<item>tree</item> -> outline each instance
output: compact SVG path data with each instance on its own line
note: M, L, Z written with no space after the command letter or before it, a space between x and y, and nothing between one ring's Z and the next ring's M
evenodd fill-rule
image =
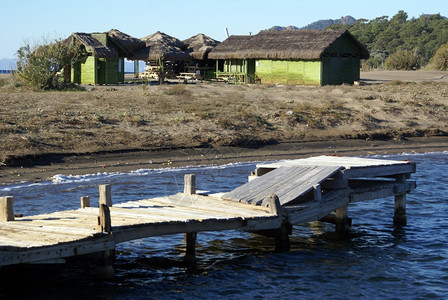
M409 60L413 54L418 53L419 57L416 65L421 66L427 64L440 46L448 42L448 19L438 14L422 15L418 18L409 19L406 12L401 10L390 19L386 16L379 17L368 21L361 19L352 25L346 25L338 27L334 25L331 27L341 29L347 29L368 49L371 54L380 53L386 53L392 55L397 52L402 52L388 62L392 63L389 67L395 65L394 60L407 56ZM371 57L364 65L374 68L380 65L384 58L377 55L371 55Z
M448 43L442 45L436 52L434 56L431 61L431 64L434 69L444 71L448 71Z
M60 88L63 83L60 72L64 67L72 65L77 60L80 53L78 49L67 41L55 40L52 42L42 42L32 46L28 42L17 51L18 60L17 65L17 70L14 75L14 78L24 85L30 86L45 90L49 89Z

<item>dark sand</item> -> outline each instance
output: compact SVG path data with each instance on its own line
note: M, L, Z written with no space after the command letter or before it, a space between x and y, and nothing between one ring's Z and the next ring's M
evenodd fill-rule
M361 155L382 155L387 154L435 152L448 151L448 136L443 136L432 137L410 138L398 141L393 140L383 141L352 140L320 141L262 146L258 148L238 148L232 147L160 150L161 151L137 151L106 153L97 153L89 155L55 155L42 158L29 158L17 161L14 167L0 166L0 184L6 184L16 182L36 182L48 179L57 174L68 175L74 175L89 174L101 172L126 172L141 169L161 168L206 165L219 165L237 162L257 161L262 162L283 159L291 159L322 155L356 156Z

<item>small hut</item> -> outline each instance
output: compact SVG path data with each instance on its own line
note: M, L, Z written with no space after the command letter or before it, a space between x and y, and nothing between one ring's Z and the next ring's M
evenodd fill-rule
M80 60L71 67L71 82L83 84L117 84L124 81L124 59L132 57L135 51L145 46L143 42L119 31L114 28L108 32L102 33L73 33L70 38L73 44L79 46L84 54Z
M217 65L216 75L248 83L257 82L265 83L321 85L351 83L360 79L360 59L367 59L369 55L368 51L347 31L325 30L293 30L291 31L264 31L252 36L231 36L212 50L209 54L209 58L224 61L222 69Z
M173 37L159 31L141 39L147 46L135 53L134 58L135 59L146 61L148 66L145 73L147 77L159 78L160 74L162 76L161 80L166 77L174 77L176 73L181 72L184 68L184 62L191 61L191 56L185 52L187 46L181 41Z
M212 77L207 74L213 74L213 72L216 61L208 58L208 55L211 50L217 46L220 42L211 38L201 33L182 41L187 47L186 52L192 57L192 61L188 67L188 72L196 72L199 70L205 78Z

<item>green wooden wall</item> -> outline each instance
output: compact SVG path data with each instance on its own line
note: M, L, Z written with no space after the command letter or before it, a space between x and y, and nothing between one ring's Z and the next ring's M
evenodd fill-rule
M103 65L104 69L99 69L98 71L99 75L104 76L104 80L99 80L98 84L118 84L120 80L119 80L121 76L120 75L118 71L119 69L119 59L105 59L101 58L98 60L105 64Z
M337 85L345 83L352 84L360 79L360 59L355 57L345 56L333 56L329 57L322 57L322 85L326 85L330 84Z
M343 36L332 43L330 47L322 54L322 85L333 84L341 84L345 83L352 84L360 79L360 57L361 55L360 50L356 44L347 36Z
M315 85L321 85L321 61L300 61L278 60L256 60L256 75L261 82L261 83L274 84L276 83L281 84L292 84Z
M80 84L96 84L97 82L96 74L95 70L97 69L97 62L95 58L91 56L88 56L74 64L72 68L72 82Z
M72 82L80 84L117 84L120 82L124 82L124 59L115 59L97 58L89 56L74 64L72 68L72 75L71 73ZM118 67L121 66L121 69Z

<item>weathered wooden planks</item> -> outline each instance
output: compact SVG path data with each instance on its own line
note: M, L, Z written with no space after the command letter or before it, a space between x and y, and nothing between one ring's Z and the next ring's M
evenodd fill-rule
M257 166L257 169L261 169L259 172L263 172L263 169L275 169L281 167L312 166L337 166L345 168L342 172L345 178L368 177L382 177L400 174L408 174L416 172L416 167L415 163L408 161L400 161L366 158L348 157L326 156L318 156L304 159L300 159L275 163L269 164L262 164Z
M223 195L223 198L236 201L255 204L263 204L263 202L269 194L276 194L279 198L282 206L296 199L306 193L312 190L315 186L320 184L328 178L332 176L343 168L339 166L294 166L292 167L280 167L268 173L237 188L230 192Z
M195 195L195 178L191 173L186 176L186 186L183 193L168 196L123 203L112 206L110 185L100 187L102 209L89 207L88 198L81 198L81 209L58 212L47 214L12 218L12 198L5 197L1 204L4 209L0 223L0 266L19 263L40 262L95 252L112 250L117 243L140 238L177 233L187 233L190 238L190 249L194 242L193 238L197 232L234 229L252 231L286 229L293 224L319 220L336 210L335 223L343 230L347 230L347 206L350 202L395 196L395 223L406 224L405 195L417 186L414 182L407 180L416 167L413 163L371 159L329 157L327 156L260 166L254 174L262 176L228 193L211 195ZM248 204L262 204L257 206Z
M171 196L124 203L108 208L111 217L110 223L102 224L101 231L112 232L114 242L121 242L136 238L173 233L194 232L212 230L219 230L266 227L273 227L281 225L281 217L268 208L255 206L223 200L218 198L200 195L189 195L181 193ZM103 235L98 228L98 216L100 212L99 208L86 207L76 210L64 211L34 216L27 216L8 222L0 222L0 255L5 255L6 250L20 252L22 257L26 256L25 253L37 248L50 247L64 244L66 248L70 245L74 248L78 247L77 241L83 241L84 245L88 244L87 239L94 243L96 239ZM47 257L39 256L40 260L56 258L52 254ZM3 257L0 264L7 264ZM21 258L13 260L25 261Z

